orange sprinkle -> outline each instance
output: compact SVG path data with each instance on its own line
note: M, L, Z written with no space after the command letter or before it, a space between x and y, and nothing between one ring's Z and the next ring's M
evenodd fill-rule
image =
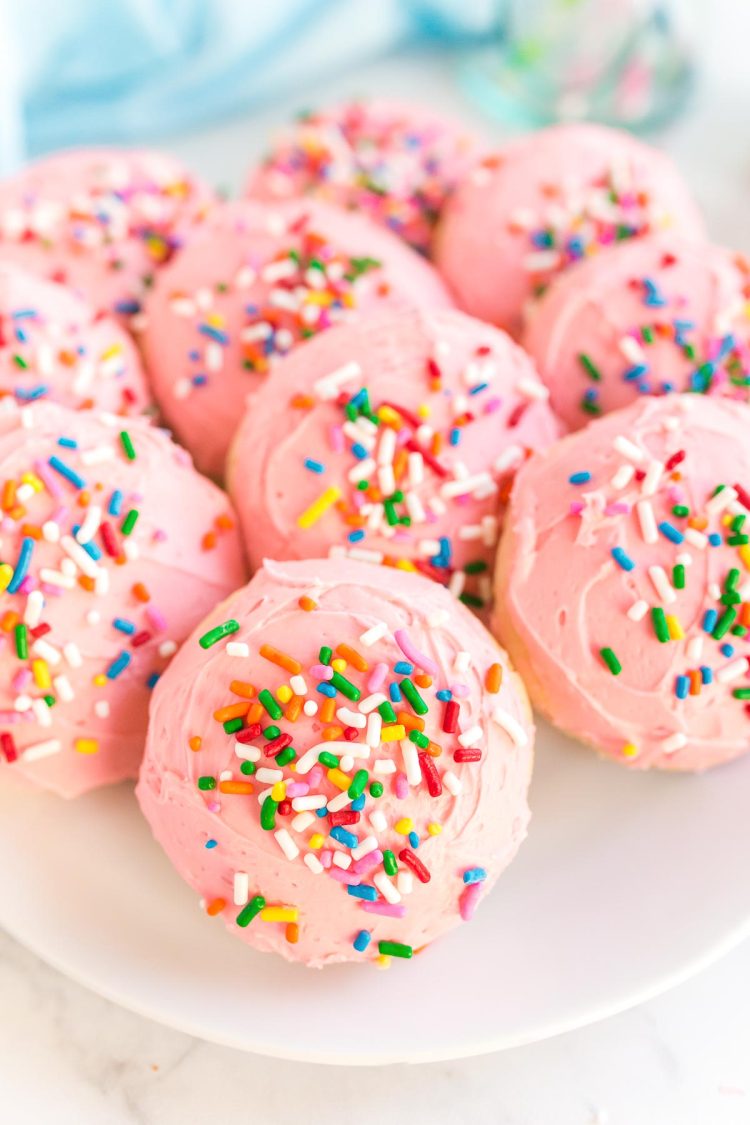
M219 792L227 794L252 794L254 791L254 786L251 782L239 780L227 780L219 782Z
M690 695L695 696L700 695L702 683L702 673L698 670L691 670L689 674L690 682Z
M341 726L328 726L322 732L323 740L328 741L338 740L343 738L344 731Z
M256 690L255 686L247 682L236 680L230 681L229 689L232 693L248 699L253 698L256 694Z
M202 744L202 740L201 736L193 736L189 739L188 744L191 750L195 752L200 751Z
M215 916L221 913L226 908L226 900L222 898L216 898L207 904L206 909L206 913L210 916Z
M299 923L291 922L286 924L285 935L287 942L294 944L298 943L299 935Z
M90 493L86 490L79 492L77 499L78 506L85 508L89 506L90 502Z
M11 632L20 621L19 615L15 612L10 610L5 613L0 621L0 627L6 632Z
M485 679L485 687L488 692L494 694L498 693L502 684L503 676L503 667L498 663L494 663L488 668Z
M215 526L221 531L232 530L235 525L234 521L230 515L225 513L217 517L215 521Z
M241 702L222 707L213 713L214 718L218 723L223 723L236 718L245 718L251 704L247 702Z
M298 599L298 604L301 609L306 612L311 612L317 608L317 604L314 600L307 596L303 596Z
M95 582L93 578L85 575L79 575L78 582L81 587L88 592L92 593L95 588Z
M418 687L426 689L432 686L433 678L425 673L417 673L413 678L415 683Z
M350 646L346 644L337 645L336 654L344 659L354 667L358 672L366 672L369 667L368 663L360 653Z
M290 404L293 409L298 409L307 410L312 409L315 404L315 399L311 396L307 395L297 394L292 397Z
M430 756L437 757L441 755L443 751L441 746L432 741L430 741L427 748L427 752Z
M21 529L21 535L25 537L27 536L38 541L42 539L42 529L37 525L24 524Z
M285 670L291 675L297 675L301 673L302 669L300 662L271 646L267 644L263 644L259 651L261 656Z
M298 719L302 711L304 703L304 699L302 696L294 695L287 706L285 712L285 718L287 721L294 722Z
M319 714L320 720L324 723L330 723L334 719L336 706L336 700L332 698L326 697L319 710Z
M150 602L150 596L149 592L143 583L139 582L132 587L132 592L135 598L139 601L145 603Z
M414 729L420 732L424 730L425 724L424 719L406 712L397 712L397 722L402 724L408 730Z
M747 628L750 628L750 602L744 602L741 607L739 620L741 625Z
M253 702L249 707L246 718L246 723L248 726L261 721L265 714L265 711L262 704L258 702Z
M215 549L217 542L217 534L213 531L209 531L202 536L201 545L202 549L206 551Z
M697 530L702 531L706 529L708 525L708 521L706 517L700 516L691 516L688 520L688 526Z
M9 479L5 481L3 489L1 504L3 510L8 511L15 506L16 496L16 481Z

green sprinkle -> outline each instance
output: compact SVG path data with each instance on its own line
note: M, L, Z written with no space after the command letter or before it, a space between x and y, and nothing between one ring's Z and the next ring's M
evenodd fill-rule
M327 646L322 646L319 651L319 663L327 666L330 665L332 657L332 649Z
M587 374L593 381L600 382L602 378L601 373L589 356L585 353L578 353L578 359Z
M388 941L379 941L378 946L378 950L381 955L387 956L391 956L409 959L413 956L413 948L408 945L396 942Z
M223 723L223 728L226 734L232 734L242 729L243 725L243 721L240 717L228 720Z
M47 705L50 708L54 707L56 703L56 697L50 694L48 694L43 696L43 700Z
M719 619L712 633L713 638L718 640L722 639L734 624L737 617L737 610L730 606L722 615Z
M22 356L18 354L14 354L13 359L14 363L20 368L24 370L28 370L28 364Z
M740 624L737 624L732 627L731 631L732 635L740 637L745 637L748 631L746 627Z
M612 674L616 676L619 675L622 670L622 666L615 653L611 648L606 647L600 650L600 656L609 669Z
M338 768L340 764L340 759L335 755L329 751L322 751L318 756L318 760L320 763L328 768Z
M396 876L398 869L398 865L393 851L389 849L385 849L383 852L383 866L386 873L390 876Z
M272 740L278 737L281 733L280 727L270 723L266 728L263 729L263 734L266 739Z
M245 927L266 907L266 899L261 895L255 895L236 917L236 924L241 927Z
M733 690L733 697L740 700L750 700L750 688L739 688Z
M136 452L131 437L127 431L121 431L119 435L126 456L128 460L133 461L136 459Z
M200 790L206 791L215 789L217 784L215 776L200 776L197 781L197 785Z
M257 768L256 763L244 759L240 766L240 772L246 775L251 776L255 774Z
M286 766L297 757L296 752L293 747L288 746L279 753L276 758L276 762L277 766L282 767Z
M386 700L378 706L377 710L386 724L394 724L397 720L397 716L390 702Z
M328 682L338 691L347 698L353 701L358 701L361 696L361 690L338 672L334 672L331 678Z
M685 568L683 564L676 564L673 569L673 584L675 589L685 589Z
M482 560L477 560L467 563L464 567L464 573L468 575L472 575L487 572L488 566L486 562Z
M584 412L594 416L599 416L603 410L599 404L584 397L580 403L581 408Z
M428 706L413 683L407 678L400 681L400 687L405 697L417 715L422 716L429 712Z
M239 624L235 619L230 619L225 622L209 630L199 638L199 645L204 649L209 649L224 637L236 633L239 629Z
M123 535L128 536L132 533L138 519L139 513L137 509L131 509L127 514L121 524L121 530Z
M740 578L740 571L736 568L732 568L728 573L725 584L725 588L728 590L734 590Z
M262 803L260 820L261 828L266 831L272 831L275 827L275 821L278 804L271 796L267 796Z
M670 640L670 636L665 614L663 609L659 607L654 607L651 611L653 628L657 638L661 643L665 643Z
M430 740L424 733L413 728L409 733L409 740L418 746L422 749L427 749Z
M654 333L651 327L646 325L642 327L641 332L642 339L648 344L652 344L654 341Z
M372 782L369 788L369 792L372 797L376 799L382 796L384 791L384 787L382 783L378 782Z
M355 773L346 795L353 800L359 797L363 792L369 779L369 775L368 771L364 769L360 769Z
M690 508L684 505L678 504L672 508L672 514L679 518L687 518L690 513Z
M277 720L281 718L283 713L280 706L268 689L264 689L258 693L258 699L271 718Z
M15 626L15 636L16 654L20 660L26 660L28 657L28 630L25 624L20 623Z
M463 593L458 597L461 602L469 607L478 609L484 607L484 600L477 596L469 593Z
M387 523L391 526L394 526L398 524L398 518L393 501L390 499L385 499L383 502L383 507L385 514Z

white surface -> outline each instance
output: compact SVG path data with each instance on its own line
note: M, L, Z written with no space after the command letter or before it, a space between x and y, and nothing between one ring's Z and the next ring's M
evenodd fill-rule
M533 828L518 857L469 925L460 927L410 963L395 961L385 974L369 966L336 966L317 973L250 950L199 910L195 895L178 878L153 839L127 785L101 790L71 803L8 784L0 796L0 854L15 852L15 863L0 866L0 921L13 935L76 980L138 1012L219 1043L286 1058L349 1064L432 1061L474 1055L544 1038L619 1011L682 980L750 933L750 832L746 831L750 758L701 777L629 773L582 750L546 726L540 729L530 801ZM326 1033L316 1036L299 1013L325 1011ZM418 1034L412 1018L394 1018L395 1012L418 1013ZM352 1027L352 1012L368 1013Z
M463 1119L482 1125L746 1125L750 1118L750 942L675 992L606 1022L535 1045L469 1061L377 1070L335 1070L263 1059L202 1043L112 1006L59 976L9 939L0 940L0 988L4 1018L0 1026L0 1102L3 1120L13 1123L180 1125L211 1121L223 1124L355 1120L367 1125L388 1121L443 1124ZM750 249L750 145L746 123L750 97L750 75L746 63L750 10L732 0L712 2L706 58L707 81L696 111L673 132L666 146L678 157L706 210L715 239ZM449 67L440 60L395 60L352 76L344 75L299 99L300 103L351 90L384 89L452 108L456 103ZM169 145L214 178L236 187L248 160L262 148L262 135L290 107L283 105L247 121ZM299 1012L314 1039L327 1036L326 1012ZM417 1037L425 1025L420 1013L397 1007L393 1019L408 1020ZM16 847L4 853L4 864L15 862ZM546 936L553 951L556 935L554 923ZM694 905L697 919L707 908L699 899Z

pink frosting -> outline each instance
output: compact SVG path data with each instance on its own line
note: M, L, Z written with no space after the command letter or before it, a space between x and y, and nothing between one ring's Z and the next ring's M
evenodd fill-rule
M250 583L214 610L184 646L154 692L147 748L136 793L147 820L180 874L197 891L210 914L220 914L231 931L252 946L313 966L378 958L380 941L399 943L416 951L459 923L467 888L482 883L468 898L482 897L513 857L526 832L533 732L524 689L484 627L439 586L417 575L392 573L355 563L325 560L265 564ZM390 683L422 681L417 690L426 705L425 734L442 753L419 760L419 747L396 729L400 712L416 716L406 699L395 705L397 724L376 712L367 679L378 662L387 665ZM321 709L327 702L310 667L318 663L320 645L331 647L335 661L340 645L350 645L339 674L355 699L337 691L331 722ZM283 785L308 784L313 801L328 809L327 816L305 815L301 806L268 806L275 778L267 769L277 769ZM273 724L293 741L296 769L274 763L273 731L255 737L249 727L259 710L261 727ZM299 934L289 933L285 923L242 913L259 894L269 906L288 906ZM444 732L449 705L435 696L456 680L465 685L453 733ZM221 707L249 703L242 732L225 733ZM300 671L284 670L259 652L269 644L298 662ZM239 628L210 647L206 633L228 621ZM497 694L485 688L486 671L496 663L504 672ZM325 751L338 757L343 777L314 761ZM394 672L392 667L407 659L403 648L416 650L418 667ZM342 788L348 777L363 787L364 805ZM275 720L275 696L287 697L300 692ZM367 949L359 951L353 943L362 930L371 936ZM251 783L253 793L230 791L236 781ZM307 707L294 722L287 707L303 704ZM248 681L266 705L248 698ZM244 758L255 765L255 773L240 772ZM422 675L426 664L435 670L431 685ZM384 786L381 797L370 793L373 781ZM311 598L315 608L302 609L299 599ZM335 828L336 816L350 821Z
M465 125L423 107L384 99L371 99L340 104L307 113L280 134L261 166L251 172L246 194L262 200L281 200L308 193L340 206L362 211L424 252L429 248L434 227L446 197L479 153L480 141Z
M675 395L641 400L592 424L527 462L516 479L497 568L495 630L506 644L538 708L559 726L612 758L634 768L701 770L736 757L750 749L750 719L746 694L750 692L750 642L730 630L750 624L750 551L746 543L750 512L750 407L723 399Z
M0 183L0 259L17 263L43 277L69 284L97 308L129 322L139 307L145 284L179 244L186 230L201 218L214 201L214 195L172 156L149 150L102 149L65 151L31 164L16 176Z
M559 125L521 138L478 163L460 183L445 208L436 239L435 259L461 308L519 335L524 306L562 270L579 258L599 252L624 237L633 237L671 226L688 236L702 237L704 223L682 179L668 157L625 133L593 125Z
M228 500L215 486L195 473L188 456L143 419L128 420L126 432L118 418L41 403L20 410L9 401L0 410L0 561L0 759L34 783L69 797L97 786L136 775L143 750L151 681L163 672L173 652L204 613L245 579L241 547ZM135 458L128 458L122 432L129 434Z
M47 398L72 408L90 407L127 415L141 413L151 404L139 356L129 336L112 318L95 314L92 307L62 285L44 281L11 264L0 263L0 395L14 396L20 403Z
M625 405L640 394L699 389L745 399L750 372L750 265L739 255L712 245L685 241L672 233L625 242L606 255L595 257L562 275L534 307L523 340L550 389L552 406L572 429L581 426L593 416ZM710 374L703 371L706 363L713 365Z
M280 559L319 557L332 553L391 564L409 562L479 607L490 600L491 570L503 502L514 473L530 450L543 448L558 437L558 426L546 402L546 393L529 358L503 332L452 310L429 312L406 310L363 318L321 335L278 365L271 382L263 384L251 398L228 462L228 481L242 524L251 565L256 568L264 557ZM364 387L371 412L386 404L385 422L378 431L364 416L356 426L346 419L350 401L361 402ZM331 488L340 496L311 526L300 526L300 517ZM390 524L386 499L399 489L404 499L394 502L393 517L411 522ZM358 488L359 478L371 482L367 493ZM468 482L463 490L456 485L461 476Z
M160 275L149 302L144 347L154 392L170 425L195 458L197 466L212 476L221 477L230 440L241 416L247 394L263 382L275 361L304 339L351 315L388 308L448 306L452 303L435 270L396 238L364 218L311 200L269 207L253 201L231 204L216 212L212 221L194 235L180 255Z

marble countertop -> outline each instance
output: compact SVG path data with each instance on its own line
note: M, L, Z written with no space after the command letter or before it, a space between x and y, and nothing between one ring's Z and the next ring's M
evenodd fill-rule
M198 1123L278 1125L356 1119L359 1125L469 1121L477 1125L746 1125L750 1120L750 942L677 990L612 1019L549 1041L474 1060L381 1070L322 1068L254 1057L199 1041L118 1008L66 980L7 937L0 936L0 1121L13 1125L192 1125ZM750 149L747 116L750 105L750 71L746 66L750 11L735 0L713 0L712 36L705 49L703 86L694 108L663 142L681 164L706 211L714 238L750 251ZM165 144L214 180L236 188L250 159L262 149L266 132L300 102L387 87L393 95L414 96L454 111L460 106L452 63L438 55L397 57L358 71L355 78L342 74L274 107L195 136L165 139Z

